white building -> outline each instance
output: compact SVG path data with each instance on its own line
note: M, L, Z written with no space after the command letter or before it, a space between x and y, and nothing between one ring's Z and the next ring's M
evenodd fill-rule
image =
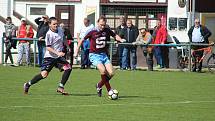
M52 0L50 3L50 0L27 0L29 1L23 0L1 0L0 3L0 38L2 38L2 34L4 31L4 20L7 16L11 16L14 24L17 26L20 25L20 19L23 17L27 18L28 22L29 23L33 26L35 31L36 31L36 24L34 21L35 18L40 17L43 15L48 15L49 17L54 16L58 18L60 22L62 22L69 28L73 36L76 37L76 34L79 30L83 23L83 18L85 17L89 17L89 18L94 25L97 17L98 19L99 13L99 0ZM0 45L0 50L2 50L2 42ZM0 64L2 60L2 56L0 56ZM14 60L16 60L16 56L13 56ZM0 55L2 55L2 51L0 51ZM14 50L12 51L16 51L18 50Z

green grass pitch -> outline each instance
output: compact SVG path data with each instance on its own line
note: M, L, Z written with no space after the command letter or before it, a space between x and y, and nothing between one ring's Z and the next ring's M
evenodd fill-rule
M215 74L205 73L177 72L164 72L132 71L124 71L116 70L116 74L111 81L112 87L118 89L120 98L117 100L108 100L106 88L103 88L103 97L97 97L95 88L95 84L100 80L100 76L97 70L91 69L86 70L74 69L65 88L72 95L66 96L60 95L55 92L62 73L55 69L52 70L49 77L32 86L28 95L23 95L23 83L31 78L39 72L39 68L25 67L8 67L0 66L0 121L215 121Z

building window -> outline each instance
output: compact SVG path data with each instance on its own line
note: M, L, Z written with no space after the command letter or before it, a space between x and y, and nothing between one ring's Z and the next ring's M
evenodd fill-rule
M166 25L167 7L159 7L161 6L153 7L147 7L121 6L107 6L103 5L105 6L101 6L101 14L106 16L107 20L107 25L108 23L111 28L111 29L115 29L120 23L119 24L119 19L121 16L125 16L127 19L131 19L133 24L139 28L147 28L151 30L153 30L156 25L158 19L161 19L163 25Z
M30 15L45 15L46 13L46 8L32 7L30 7Z

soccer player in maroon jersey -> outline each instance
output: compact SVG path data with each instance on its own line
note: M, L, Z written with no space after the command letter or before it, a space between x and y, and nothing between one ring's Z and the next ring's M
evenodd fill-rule
M108 93L111 89L111 86L109 82L112 77L114 76L113 67L107 55L108 49L108 47L107 42L110 41L110 36L114 37L117 41L121 42L125 42L126 40L121 38L117 35L109 28L106 27L106 21L105 17L101 16L98 20L97 23L97 27L89 32L88 33L84 38L84 39L79 42L78 45L77 49L75 52L74 56L77 57L79 50L80 47L83 41L89 39L90 41L90 51L89 58L93 65L96 66L100 73L101 77L101 81L99 81L96 85L97 92L99 97L101 97L102 93L102 86L105 85L107 89Z

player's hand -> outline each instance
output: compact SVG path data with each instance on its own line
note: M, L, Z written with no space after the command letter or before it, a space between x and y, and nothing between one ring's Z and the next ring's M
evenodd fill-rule
M123 43L127 41L125 39L120 39L122 40L119 42Z
M59 52L56 54L60 57L62 57L66 54L63 52Z

